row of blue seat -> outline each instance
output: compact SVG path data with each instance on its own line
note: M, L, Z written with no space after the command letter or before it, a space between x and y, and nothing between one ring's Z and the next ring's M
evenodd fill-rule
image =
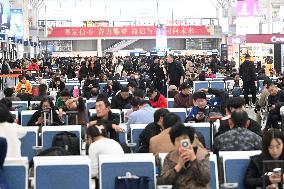
M42 149L45 150L51 147L52 147L52 141L54 136L58 133L64 131L68 131L75 134L80 138L81 138L81 126L77 125L78 126L72 125L68 125L70 126L50 126L42 127L41 132L41 139ZM33 148L34 146L38 146L39 132L39 127L35 126L31 126L33 127L25 127L27 133L21 140L21 150L22 156L26 156L31 161L35 154L35 152ZM80 150L81 148L81 139L80 141Z
M91 188L91 171L90 160L85 156L63 156L59 157L34 157L34 185L35 189L47 189L51 188L55 189L64 188L72 189L83 188ZM149 185L149 189L154 189L156 184L156 176L155 159L152 154L125 154L121 155L99 155L99 176L101 189L115 189L115 178L119 176L123 176L129 171L132 175L141 176L147 176L150 180ZM5 161L4 168L5 175L8 180L9 187L15 189L28 189L28 162L27 158L20 158L18 159L8 159ZM210 184L211 188L216 189L218 188L217 162L216 155L212 154L210 157L211 173L211 180Z
M85 156L63 156L59 157L34 157L34 183L36 189L63 188L73 189L82 188L91 188L91 175L90 160ZM141 176L146 176L150 178L149 187L151 189L155 189L156 178L155 157L151 154L124 154L120 155L99 155L99 176L101 189L115 189L115 177L122 176L129 172L134 175ZM248 151L246 152L220 152L220 156L222 159L225 182L230 183L238 183L238 189L245 189L244 180L245 172L248 165L250 156L255 155L260 153L260 151ZM6 159L4 166L4 171L10 187L14 189L27 189L28 181L28 158L20 158L18 159ZM211 176L210 187L213 189L219 189L217 156L214 154L210 153L210 170ZM163 160L167 154L160 154L160 158Z

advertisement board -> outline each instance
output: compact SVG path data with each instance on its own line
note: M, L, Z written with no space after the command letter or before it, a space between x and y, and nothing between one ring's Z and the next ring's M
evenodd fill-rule
M238 0L237 3L237 16L240 17L247 17L254 16L252 17L258 16L259 12L259 1L257 0Z
M5 29L9 29L10 27L10 19L11 15L10 10L10 4L9 0L0 0L0 22L1 30ZM5 33L3 32L1 31L1 33Z
M23 13L22 9L11 9L11 18L10 25L11 23L10 32L10 36L14 36L18 38L23 38L24 29L23 22Z

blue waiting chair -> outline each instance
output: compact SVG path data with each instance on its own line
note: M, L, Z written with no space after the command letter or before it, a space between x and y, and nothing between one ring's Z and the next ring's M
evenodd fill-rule
M28 189L28 161L27 157L23 157L19 158L7 158L5 161L3 170L4 174L5 177L8 183L9 188L14 189Z
M27 127L23 128L27 131L27 133L24 137L20 139L21 141L21 155L24 156L28 157L29 162L34 157L35 153L33 147L34 146L38 146L38 133L39 127L35 126L31 126L33 127Z
M187 116L187 109L185 108L168 108L169 111L179 116L182 122L184 122Z
M193 92L196 92L203 88L207 88L205 89L209 88L209 82L207 81L194 81L193 84Z
M36 111L37 110L23 110L25 111L21 111L21 125L24 126L28 126L28 123L30 119L31 119L33 115ZM34 125L29 125L32 126Z
M225 85L224 81L220 81L212 80L214 81L209 81L210 85L210 88L221 89L225 90Z
M15 110L19 111L20 112L24 110L27 110L28 108L28 101L12 101L12 107L16 109Z
M206 122L201 122L203 123L185 123L185 126L190 126L194 128L195 130L199 132L204 136L206 148L209 149L210 149L210 143L211 145L210 141L212 138L210 134L210 123Z
M149 185L149 189L154 189L155 187L156 180L155 169L155 159L153 155L154 154L147 153L149 154L131 154L109 155L100 155L99 158L99 166L100 174L99 172L100 184L100 188L103 189L115 189L115 178L119 176L125 176L126 172L130 172L132 175L141 176L147 176L150 180Z
M88 113L89 109L94 108L95 108L96 104L96 100L86 100L86 109Z
M92 187L90 187L91 181L91 172L90 159L86 156L60 156L47 157L39 156L34 158L34 169L35 189L62 189L60 188L77 189L81 188L88 189Z
M80 155L81 153L81 126L79 125L68 125L66 126L43 126L42 129L42 144L43 150L45 150L51 147L52 147L52 143L53 137L57 134L61 132L67 131L68 132L72 132L70 133L76 134L79 139L80 143Z
M168 108L174 108L174 98L167 98Z
M245 173L247 169L248 165L250 161L250 156L257 155L261 153L261 151L221 151L223 152L219 152L219 156L223 159L224 177L225 183L238 183L238 188L241 189L245 189L244 183Z

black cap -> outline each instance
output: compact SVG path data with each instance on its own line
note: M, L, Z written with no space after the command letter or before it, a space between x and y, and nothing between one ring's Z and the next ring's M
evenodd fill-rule
M183 90L188 88L192 88L192 86L188 83L182 83L180 86L180 90Z
M245 58L250 58L251 57L248 53L247 55L246 53Z

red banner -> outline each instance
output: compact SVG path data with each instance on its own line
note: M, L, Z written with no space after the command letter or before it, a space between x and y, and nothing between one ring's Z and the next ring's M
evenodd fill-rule
M252 34L247 34L246 37L246 43L263 43L274 44L279 43L284 44L284 34L258 34L260 35L254 34L256 35Z
M53 28L48 31L48 37L104 37L136 37L134 36L149 37L156 36L156 32L157 28L156 26L128 26L126 27L65 27ZM167 26L167 36L181 36L204 35L210 35L210 32L208 31L208 27L204 26Z

